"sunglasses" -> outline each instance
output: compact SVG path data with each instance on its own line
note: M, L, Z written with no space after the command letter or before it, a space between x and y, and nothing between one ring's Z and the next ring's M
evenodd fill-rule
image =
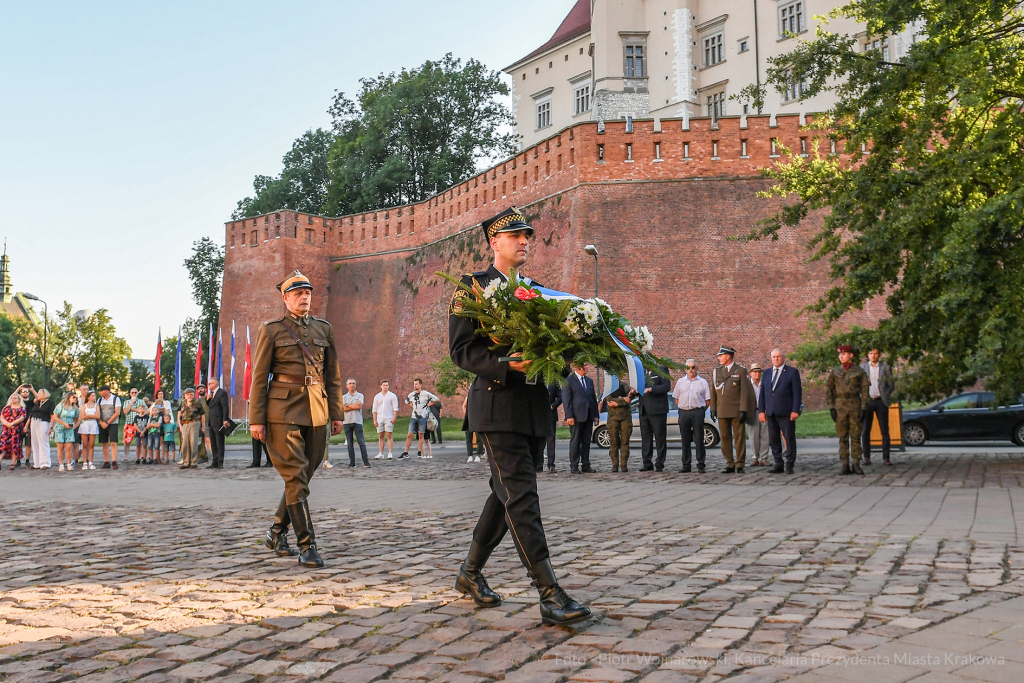
M686 369L689 370L695 370L696 368L696 366L686 366Z

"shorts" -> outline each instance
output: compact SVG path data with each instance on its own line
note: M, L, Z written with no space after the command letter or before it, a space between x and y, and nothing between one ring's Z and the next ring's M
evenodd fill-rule
M411 417L409 424L409 434L426 434L428 419L427 417L418 418L420 417Z
M139 435L138 428L132 424L126 424L123 433L123 443L127 445L131 444Z
M175 441L164 441L163 443L168 453L175 453Z
M116 444L118 440L118 423L113 423L104 428L99 425L99 437L98 442L102 444L107 443L112 443Z
M386 432L393 433L394 429L394 419L378 419L377 430L378 434L382 434Z
M99 434L100 430L98 423L95 419L89 419L80 423L79 430L79 434L91 435L95 435Z
M145 436L145 444L148 449L153 450L159 450L161 446L161 435L158 433L150 433Z

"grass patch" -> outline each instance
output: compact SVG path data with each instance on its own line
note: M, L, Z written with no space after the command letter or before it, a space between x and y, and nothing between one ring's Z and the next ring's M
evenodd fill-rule
M817 437L836 437L835 425L832 420L828 410L818 411L804 412L796 422L796 434L798 438Z

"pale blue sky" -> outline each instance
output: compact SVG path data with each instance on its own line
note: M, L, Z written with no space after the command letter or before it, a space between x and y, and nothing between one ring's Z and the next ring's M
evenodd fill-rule
M336 88L354 95L360 78L419 64L450 52L463 59L473 57L497 71L545 42L574 3L570 0L391 2L66 2L1 0L0 11L0 237L7 236L14 290L31 292L48 301L51 312L67 299L76 310L106 308L138 358L153 356L158 325L167 337L195 310L183 264L193 241L205 235L222 241L224 225L239 198L251 193L254 174L278 174L282 156L302 131L328 125L326 110Z

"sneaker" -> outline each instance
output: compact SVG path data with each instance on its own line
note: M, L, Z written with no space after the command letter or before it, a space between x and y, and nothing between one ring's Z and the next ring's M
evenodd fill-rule
M110 462L104 462L104 463L101 468L102 469L109 469L112 467L111 466Z
M473 462L481 462L481 460L480 456L476 456L473 458Z
M65 467L64 464L60 464L58 468L58 472L63 472L65 471Z
M389 452L386 457L386 459L393 459L393 455L392 452Z
M417 457L421 459L422 459L425 457L422 452L417 451Z
M111 468L115 470L118 469L118 466L116 461L115 461L111 464Z
M368 464L364 464L364 468L368 468L367 469L371 467L370 464L366 463Z
M375 456L374 455L374 459L383 459L386 457L385 456L382 451Z
M474 462L474 458L473 456L469 456L467 460L467 463L471 463Z
M408 452L403 452L398 458L398 460L404 460L409 458L410 457Z
M96 468L94 464L93 463L89 463L88 468L90 470L95 470Z
M328 461L326 459L323 463L324 468L328 469L332 469L333 465Z
M425 456L427 459L431 459L433 458L432 454L427 454L429 455Z

